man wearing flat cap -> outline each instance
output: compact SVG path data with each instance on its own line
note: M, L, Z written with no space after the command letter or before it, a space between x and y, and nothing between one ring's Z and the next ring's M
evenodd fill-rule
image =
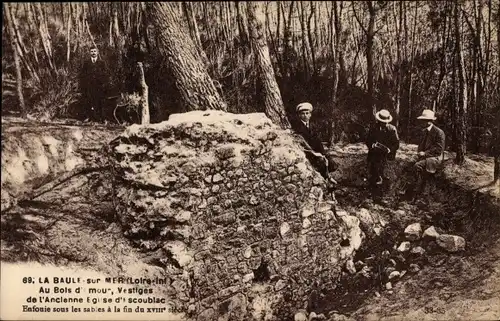
M437 127L434 123L436 119L435 114L432 110L425 109L419 117L417 118L422 128L423 133L423 137L418 146L418 156L419 160L414 164L414 170L417 176L417 187L419 192L423 189L425 182L425 177L428 173L432 174L436 172L442 164L444 159L445 139L445 134L443 130Z
M299 120L295 128L295 132L300 135L303 139L302 143L306 156L315 169L326 179L330 179L333 183L335 181L329 177L329 173L334 172L338 167L331 157L328 157L321 141L315 134L311 128L310 121L313 109L312 103L304 102L297 105L296 110Z
M389 123L394 119L387 109L383 109L375 113L376 123L369 131L367 137L366 144L368 148L368 154L367 158L368 164L368 168L370 179L370 185L381 185L383 182L385 168L388 160L394 160L400 144L396 127Z

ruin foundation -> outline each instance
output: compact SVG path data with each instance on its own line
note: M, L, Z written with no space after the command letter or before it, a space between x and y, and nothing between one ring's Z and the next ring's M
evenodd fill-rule
M187 113L172 115L168 121L145 126L133 125L111 143L117 207L119 218L127 236L161 266L165 268L170 283L166 290L174 305L189 310L189 316L197 320L232 319L281 319L285 314L292 315L297 308L306 307L319 283L323 287L334 285L344 264L359 247L364 236L357 217L348 215L336 216L334 205L324 197L325 183L322 177L313 169L290 132L278 128L263 114L232 114L219 111L195 111Z

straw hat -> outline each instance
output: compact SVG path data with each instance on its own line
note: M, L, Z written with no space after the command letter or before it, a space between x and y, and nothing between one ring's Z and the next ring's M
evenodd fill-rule
M426 109L422 112L421 116L418 116L417 119L424 120L436 120L435 114L432 110Z
M312 104L308 103L309 102L304 102L297 105L296 110L297 113L301 112L303 110L307 110L312 111L313 109L313 108Z
M375 114L375 118L379 121L385 123L390 123L393 119L393 118L388 110L384 109L381 110Z

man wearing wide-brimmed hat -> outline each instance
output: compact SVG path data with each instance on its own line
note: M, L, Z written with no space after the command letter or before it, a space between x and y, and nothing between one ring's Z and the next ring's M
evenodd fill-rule
M426 109L422 113L417 119L420 121L424 134L423 138L418 147L418 155L420 159L415 165L419 171L425 170L430 173L435 173L437 169L441 164L444 157L445 139L445 135L443 130L437 127L434 123L436 119L435 114L432 110Z
M420 116L417 117L424 133L421 141L418 146L418 154L419 160L415 163L414 168L417 175L417 187L419 191L423 188L425 181L424 181L426 173L435 173L439 168L441 166L444 159L445 141L445 132L433 123L436 119L435 114L432 110L425 109Z
M389 123L394 119L387 109L383 109L375 113L376 123L370 130L367 135L366 144L368 148L368 155L367 157L370 180L370 185L379 185L383 183L384 178L384 171L388 160L394 160L398 149L399 149L399 138L396 127Z
M334 183L336 182L328 175L337 169L337 165L332 158L328 156L321 141L314 132L311 127L310 121L313 109L312 103L304 102L296 105L296 110L299 120L294 128L295 132L302 137L302 144L307 157L310 162L323 177L329 180Z

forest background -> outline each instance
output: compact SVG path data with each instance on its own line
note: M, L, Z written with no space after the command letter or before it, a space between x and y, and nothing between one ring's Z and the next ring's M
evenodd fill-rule
M414 121L424 108L434 109L438 117L437 124L447 133L447 148L453 151L496 154L500 135L500 6L498 0L470 0L466 1L345 1L177 2L155 6L144 2L4 3L2 27L2 113L43 120L72 117L86 107L79 105L78 71L91 46L96 44L111 74L110 96L122 95L122 101L131 105L137 104L138 78L137 61L144 61L144 78L149 88L148 99L152 123L166 120L170 114L198 108L184 102L182 85L168 57L171 48L165 49L164 31L193 43L203 64L229 111L234 113L267 112L266 80L275 79L286 115L293 122L295 105L308 100L315 108L312 121L316 123L319 136L328 143L349 143L363 140L376 110L387 109L392 113L402 139L409 143L418 143L420 131ZM268 51L272 70L262 68L258 60L262 50ZM180 64L190 62L182 60L184 47L180 44L175 52L181 54ZM251 45L264 38L265 47Z

